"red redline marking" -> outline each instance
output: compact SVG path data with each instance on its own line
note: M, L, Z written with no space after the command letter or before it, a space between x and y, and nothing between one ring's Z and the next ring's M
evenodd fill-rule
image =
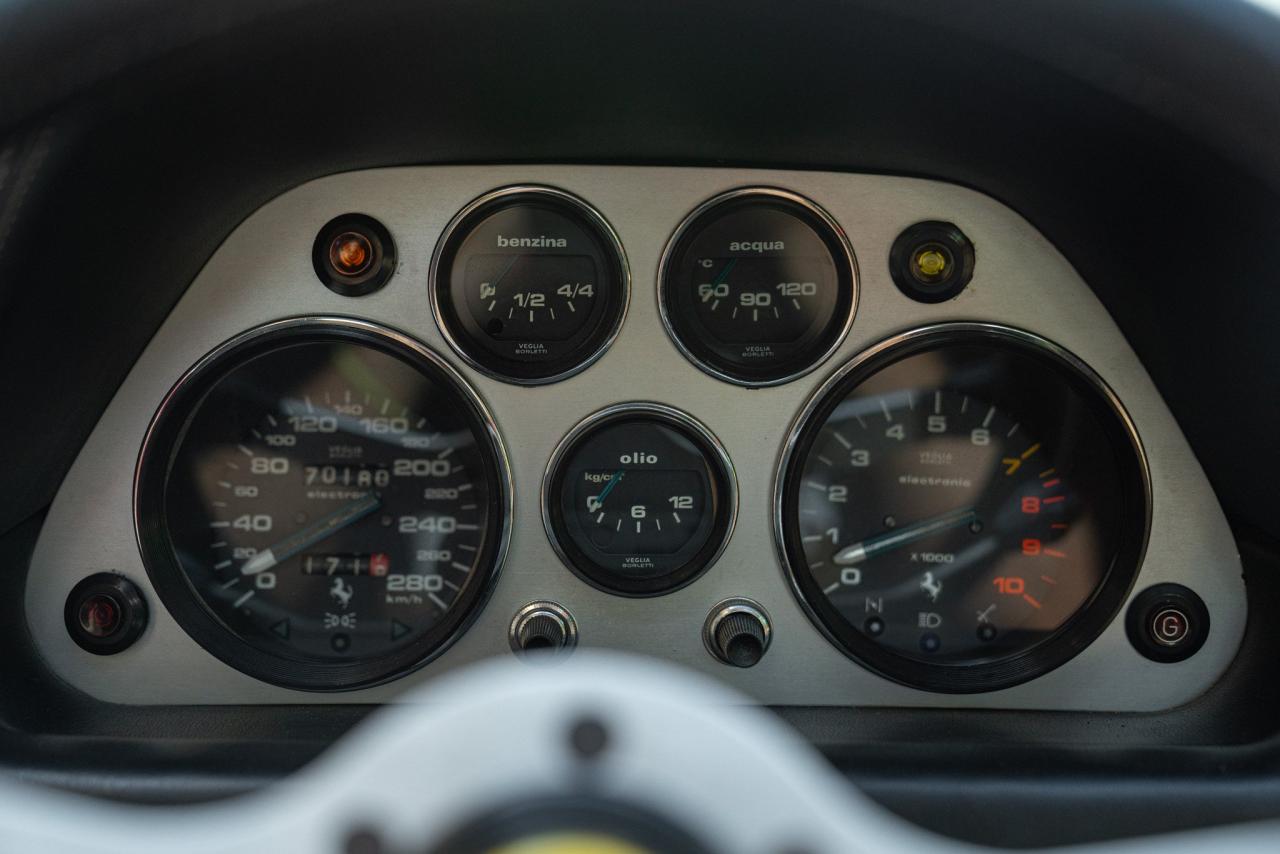
M1061 502L1065 500L1065 496L1055 496L1042 499L1042 504L1049 504Z
M1059 558L1064 558L1068 556L1064 553L1054 549L1044 548L1043 553L1049 556Z
M1042 581L1052 586L1056 586L1057 582L1052 578L1046 575L1042 575L1041 578Z
M1051 526L1052 529L1061 530L1065 530L1069 528L1068 524L1064 523L1053 523Z
M1040 610L1043 605L1034 598L1028 594L1024 594L1022 598L1035 608Z
M1052 488L1060 484L1060 479L1056 478L1048 481L1043 482L1043 487L1047 489Z

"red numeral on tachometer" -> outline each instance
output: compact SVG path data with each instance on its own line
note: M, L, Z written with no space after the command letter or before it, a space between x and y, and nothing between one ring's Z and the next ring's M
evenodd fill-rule
M1025 591L1025 582L1023 578L1019 577L997 577L992 581L999 593L1009 595L1022 595Z
M1042 550L1042 543L1040 539L1028 538L1022 541L1022 554L1030 556L1035 556L1040 554Z
M1041 509L1041 501L1040 497L1030 496L1022 498L1021 505L1021 509L1024 514L1034 515L1039 513Z

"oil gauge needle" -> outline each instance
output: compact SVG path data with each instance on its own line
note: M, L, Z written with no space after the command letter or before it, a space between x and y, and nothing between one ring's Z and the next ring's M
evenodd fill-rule
M312 524L248 559L240 568L242 576L253 575L270 569L306 548L325 539L378 509L381 505L380 497L373 493L368 493L363 497L342 507Z
M853 544L840 550L833 558L834 563L840 566L855 566L879 554L905 545L941 531L970 524L976 519L976 512L971 508L964 508L927 519L894 531Z
M618 483L624 474L624 470L619 470L613 475L603 491L599 494L597 501L598 507L602 506L605 499Z

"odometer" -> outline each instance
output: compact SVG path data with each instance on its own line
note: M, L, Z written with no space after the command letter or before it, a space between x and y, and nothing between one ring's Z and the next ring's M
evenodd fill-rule
M361 321L282 321L243 335L213 352L177 384L151 425L140 464L136 500L140 542L150 577L169 610L197 641L235 667L266 681L307 689L347 689L387 679L430 658L455 637L489 589L505 544L510 496L503 453L495 429L475 395L443 361L410 339Z
M663 258L659 278L659 302L663 320L677 345L699 368L723 380L749 386L767 386L787 382L813 369L835 350L847 332L856 307L856 273L852 252L838 224L813 202L786 191L768 188L733 190L700 206L678 230Z
M622 404L599 412L575 428L553 454L544 485L544 519L551 542L567 565L584 580L606 591L631 596L659 595L689 584L712 564L727 542L736 512L736 489L733 473L722 445L707 429L683 412L655 404Z
M909 333L876 348L837 373L812 400L794 430L780 475L779 536L792 581L811 615L840 648L876 671L912 686L954 692L990 690L1016 684L1060 665L1091 642L1115 616L1137 572L1146 538L1150 496L1141 448L1127 416L1100 380L1074 357L1037 336L1001 327L973 324L950 324Z

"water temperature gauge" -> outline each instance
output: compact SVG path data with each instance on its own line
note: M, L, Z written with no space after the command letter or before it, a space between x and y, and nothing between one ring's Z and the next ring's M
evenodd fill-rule
M852 322L857 302L856 263L846 235L835 220L813 201L776 188L741 188L716 197L697 208L679 228L663 256L659 277L659 305L662 319L678 348L700 369L724 381L747 386L770 386L786 383L814 369L840 346Z
M682 412L654 404L623 404L596 413L574 429L553 454L544 485L544 519L550 540L567 566L586 581L609 592L632 596L659 595L688 584L712 564L726 545L737 507L733 471L723 447L706 428Z

